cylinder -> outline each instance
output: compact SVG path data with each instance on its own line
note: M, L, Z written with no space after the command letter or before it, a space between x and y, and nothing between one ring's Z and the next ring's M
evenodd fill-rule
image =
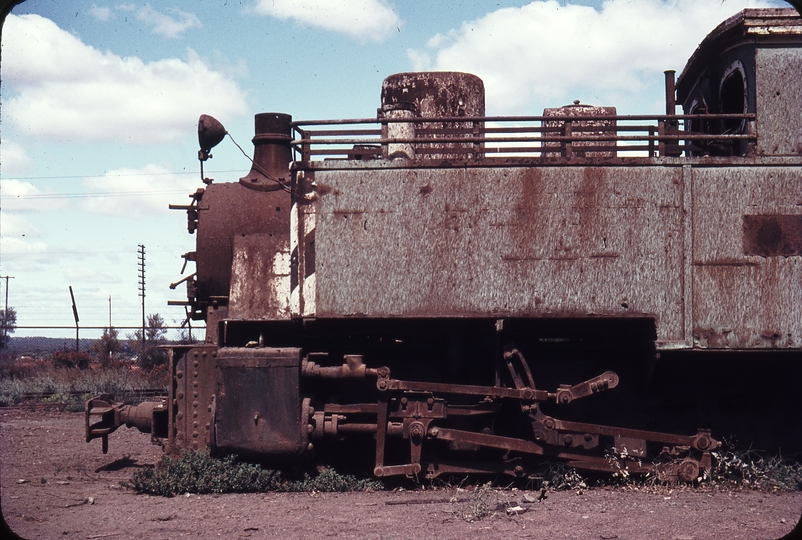
M383 138L388 139L411 139L415 137L415 126L413 122L405 121L415 118L416 114L414 103L402 102L393 104L383 105L382 110L384 117L390 121L383 125ZM383 159L413 159L415 155L413 142L400 142L398 143L389 143L383 146ZM394 122L392 120L401 120Z
M395 74L386 78L382 85L380 115L394 114L409 114L398 111L413 111L416 117L430 119L449 117L483 117L485 113L485 95L483 81L478 77L469 73L453 72L416 72ZM409 124L415 130L414 137L430 142L418 142L411 148L399 150L403 152L411 151L416 159L465 159L482 157L482 144L475 142L459 143L455 140L480 136L483 130L483 122L466 122L453 121ZM394 154L388 149L388 157ZM396 124L400 129L403 124Z

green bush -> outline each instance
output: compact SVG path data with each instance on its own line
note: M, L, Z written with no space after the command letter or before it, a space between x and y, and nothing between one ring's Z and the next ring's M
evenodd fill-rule
M280 471L266 469L256 464L238 462L234 456L219 459L209 456L205 451L187 451L179 458L165 457L157 467L142 469L135 472L128 486L142 493L164 496L172 496L183 493L225 493L268 492L272 491L291 492L325 491L330 492L377 490L384 489L380 481L360 479L349 475L341 475L332 469L328 469L313 475L305 472L302 479L295 480L288 478Z

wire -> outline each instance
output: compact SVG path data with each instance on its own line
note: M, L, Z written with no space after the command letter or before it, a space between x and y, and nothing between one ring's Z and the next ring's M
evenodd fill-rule
M51 179L63 179L86 178L108 178L134 176L154 176L177 175L183 175L196 174L196 171L181 171L177 172L147 173L132 173L108 175L109 174L95 175L80 175L58 176L46 176L24 177L14 177L4 178L1 180L28 180ZM212 173L239 173L244 172L240 169L236 170L231 170L209 171Z
M35 199L57 199L78 198L101 197L136 196L144 196L164 194L177 194L186 193L186 190L167 190L165 191L153 191L131 192L112 192L80 193L48 194L12 195L0 196L0 200Z

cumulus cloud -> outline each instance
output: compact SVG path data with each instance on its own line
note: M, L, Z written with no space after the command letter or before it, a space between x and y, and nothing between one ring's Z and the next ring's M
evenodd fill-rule
M369 41L382 42L403 23L392 7L383 0L259 0L254 9L257 13L285 20L291 19L299 23L349 35L364 43Z
M104 176L83 179L84 190L90 194L82 199L81 205L82 211L114 216L139 217L150 214L164 215L170 203L189 204L188 194L195 191L197 184L197 175L175 174L161 165L150 164L140 168L122 168L108 171Z
M408 51L408 57L415 70L449 70L470 72L484 78L489 114L538 113L543 108L563 105L576 98L599 105L620 105L642 103L645 89L662 83L662 70L669 69L681 70L687 59L707 33L722 21L745 7L764 7L782 4L765 0L637 0L606 0L599 9L549 0L533 2L523 7L500 9L443 34L434 35L424 48ZM581 88L594 88L594 96L574 95Z
M212 110L223 120L248 113L245 95L236 82L209 67L189 48L186 60L171 58L147 63L136 57L120 57L108 51L102 52L85 44L46 18L36 15L10 15L4 24L3 57L3 82L16 94L6 100L4 115L21 133L63 140L108 140L139 144L161 144L176 140L193 130L200 110Z
M63 196L55 193L51 190L43 191L32 183L15 179L1 179L0 184L0 200L3 212L34 212L58 210L67 205Z
M179 38L188 28L198 28L202 27L201 21L195 14L186 12L175 8L167 10L170 14L164 13L152 8L150 4L147 4L137 11L137 18L149 26L153 26L153 33L160 35L167 38Z
M4 139L0 145L0 164L2 164L2 171L5 176L14 175L32 168L33 162L22 146L15 142Z
M41 240L42 231L27 219L23 217L3 210L0 215L0 250L6 260L15 259L15 255L44 255L47 251L47 244Z

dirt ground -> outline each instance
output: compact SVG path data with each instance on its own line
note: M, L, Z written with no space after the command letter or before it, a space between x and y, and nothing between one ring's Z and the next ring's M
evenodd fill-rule
M160 448L149 443L149 436L122 428L109 439L109 454L102 455L99 441L83 442L83 413L0 409L0 501L4 518L13 532L27 539L81 538L86 539L261 538L364 538L368 539L533 538L633 539L699 540L708 538L777 539L790 532L802 512L802 492L777 494L678 489L650 493L607 489L550 493L543 502L526 503L523 495L538 496L539 492L510 491L485 493L447 489L337 494L273 494L185 495L169 498L141 495L121 486L137 468L153 464L160 458ZM478 509L491 511L485 518L469 522L465 517ZM524 511L509 516L505 508L520 502Z

